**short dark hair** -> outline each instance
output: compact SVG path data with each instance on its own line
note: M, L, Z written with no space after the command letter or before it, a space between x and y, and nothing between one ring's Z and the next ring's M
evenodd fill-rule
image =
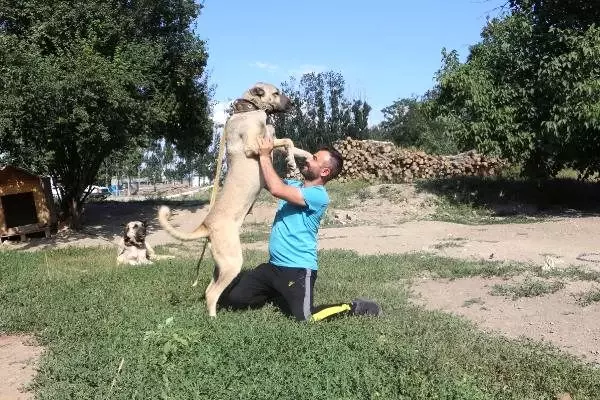
M341 173L343 166L343 157L338 150L331 146L321 146L318 151L327 151L330 155L330 173L325 180L326 182L335 178Z

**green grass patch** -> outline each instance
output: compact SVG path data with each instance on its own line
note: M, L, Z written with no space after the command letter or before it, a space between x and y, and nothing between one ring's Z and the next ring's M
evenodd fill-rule
M461 238L451 238L453 239L448 239L441 241L438 243L432 246L434 248L440 250L447 248L459 247L463 247L466 240L467 239Z
M577 303L582 306L588 306L595 303L600 302L600 289L595 289L581 294L581 296L577 299Z
M354 180L346 182L341 182L334 180L327 184L326 188L330 199L330 203L329 207L334 208L349 208L352 204L352 200L355 200L361 196L368 191L367 188L371 185L369 182L360 180Z
M246 224L243 231L240 234L240 239L242 243L250 243L262 241L263 242L268 242L270 234L270 226L265 224Z
M515 299L526 297L534 297L554 293L564 288L565 284L561 281L548 282L540 279L533 279L529 277L521 282L512 284L497 284L492 287L490 294L498 296L509 296Z
M500 216L491 209L474 203L458 202L450 200L446 197L440 197L435 200L436 207L434 213L428 218L438 221L450 222L468 225L500 224L515 223L525 223L540 222L544 220L543 218L516 214L517 215Z
M533 268L534 275L544 278L557 278L577 280L595 282L600 282L600 271L591 270L574 267L570 267L562 269L552 269L545 272L540 265Z
M511 275L526 267L496 263L453 260L423 254L360 256L352 252L332 251L320 252L320 275L316 287L316 304L349 300L356 297L369 297L381 303L385 315L380 318L344 318L324 323L304 324L288 319L272 307L240 312L220 310L217 319L207 318L202 292L211 275L212 264L204 261L203 278L198 288L192 288L195 261L188 259L163 260L146 267L116 267L112 248L23 252L0 252L0 298L2 305L0 332L33 332L47 349L33 385L39 399L361 399L454 399L459 400L554 399L556 392L571 392L577 400L596 399L600 390L600 371L549 346L537 342L512 340L482 333L471 324L453 316L416 307L408 301L407 281L425 272L440 277ZM253 266L265 260L263 252L246 252L246 265ZM123 369L116 373L123 358Z

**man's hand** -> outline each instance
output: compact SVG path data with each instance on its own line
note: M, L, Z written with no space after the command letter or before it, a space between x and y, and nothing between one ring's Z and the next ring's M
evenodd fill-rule
M258 138L259 154L259 156L270 156L274 146L273 138L269 137L264 137L266 138Z

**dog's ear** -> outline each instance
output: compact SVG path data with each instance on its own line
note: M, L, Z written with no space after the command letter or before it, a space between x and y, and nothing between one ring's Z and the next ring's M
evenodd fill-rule
M252 95L260 97L264 96L265 92L263 88L256 86L252 88L249 91Z

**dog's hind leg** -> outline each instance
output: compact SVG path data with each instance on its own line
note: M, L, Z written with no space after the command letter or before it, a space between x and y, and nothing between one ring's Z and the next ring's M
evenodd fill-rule
M232 259L230 260L221 260L219 268L226 265L225 271L220 271L218 279L212 280L205 291L205 295L209 316L216 317L217 304L220 296L230 283L234 280L241 270L241 266L242 260L240 255L239 262Z
M205 292L205 297L207 305L209 316L213 317L216 316L217 304L220 296L227 287L235 278L240 273L243 262L242 248L239 240L239 236L237 232L230 232L229 237L211 238L212 252L213 257L218 269L213 275L213 277ZM216 247L215 243L220 243Z

